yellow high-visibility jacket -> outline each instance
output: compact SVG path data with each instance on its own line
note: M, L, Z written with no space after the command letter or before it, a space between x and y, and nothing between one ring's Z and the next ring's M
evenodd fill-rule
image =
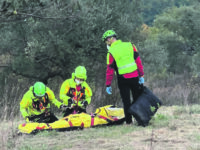
M49 112L50 110L50 105L53 104L59 108L63 104L60 102L56 99L54 94L52 90L49 89L51 88L46 87L46 93L44 97L43 97L41 101L39 101L37 97L34 96L33 91L33 86L31 86L27 92L24 95L20 103L20 110L24 118L33 116L38 115L39 115L45 112Z
M77 87L77 86L74 80L74 78L70 78L72 79L68 79L63 82L61 86L60 93L60 98L63 102L63 104L68 105L68 99L70 99L70 98L74 100L74 104L73 104L74 106L78 105L78 106L83 108L82 104L80 104L84 101L87 101L89 105L91 103L92 91L88 84L84 81L80 86L79 88L80 88L78 92Z
M111 53L114 58L116 62L119 74L122 75L128 73L130 73L137 70L137 64L135 62L134 57L134 53L132 44L129 42L123 42L120 40L118 40L112 44L108 52Z

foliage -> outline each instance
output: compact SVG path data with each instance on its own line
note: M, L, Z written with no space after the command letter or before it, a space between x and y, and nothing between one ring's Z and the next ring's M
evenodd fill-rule
M109 29L114 29L117 33L120 40L133 42L137 47L144 66L145 76L146 81L156 82L159 87L165 81L171 89L171 82L168 82L171 73L177 76L183 72L189 72L198 76L200 68L200 64L198 60L200 54L199 52L200 34L199 7L198 0L191 1L187 0L180 1L176 0L164 0L160 1L156 0L149 1L145 0L140 1L134 0L129 1L113 0L109 1L103 0L68 0L64 1L58 0L54 1L42 0L6 0L8 1L0 0L1 9L0 10L0 53L8 55L11 59L9 67L3 71L0 80L0 87L4 90L6 81L12 76L14 81L19 81L14 77L19 76L30 80L23 83L18 83L20 88L23 84L28 86L37 80L42 81L48 85L53 85L50 88L58 90L61 83L51 84L51 79L57 77L62 80L70 77L76 66L83 65L87 68L88 81L94 92L93 97L95 106L107 104L121 104L116 78L112 83L113 91L113 95L108 97L105 93L106 45L101 41L101 37L104 32ZM163 97L171 102L182 104L182 97L177 98L177 101L173 101L174 97L166 97L164 92ZM18 88L6 86L8 91L18 90ZM2 102L11 101L4 94ZM195 102L198 97L196 90L193 95ZM149 25L143 24L143 28L141 28L142 20ZM16 95L17 99L22 97ZM8 95L10 92L3 92ZM8 85L13 86L10 82Z
M168 62L168 55L166 51L166 48L160 43L159 42L159 38L152 34L153 35L148 35L147 39L144 41L143 45L140 45L138 46L140 54L141 57L143 62L145 73L158 72L163 72L168 65L167 60Z
M143 12L142 10L144 22L145 23L149 25L152 25L157 15L159 15L165 11L165 10L170 9L170 8L175 6L178 7L184 6L191 5L196 2L198 2L198 0L192 0L194 1L186 0L180 0L182 1L178 0L150 0L152 1L146 0L142 0L143 6Z
M14 60L11 67L15 73L28 77L37 79L47 83L48 78L58 75L63 78L70 77L74 69L78 65L84 65L88 68L95 69L92 71L88 71L90 75L96 68L94 64L105 61L106 52L102 44L101 35L108 29L115 29L117 33L126 39L131 37L130 31L135 32L137 28L141 23L141 19L134 6L140 4L136 1L128 2L115 1L113 2L99 1L82 1L78 0L74 1L64 1L48 2L44 0L42 1L27 1L15 1L11 3L13 10L16 10L17 14L13 15L9 18L12 23L3 22L1 30L3 35L2 38L3 46L2 50L9 50L11 54L15 54ZM137 15L130 15L131 12ZM8 42L10 47L8 47Z
M102 98L106 98L104 92L105 83L106 57L107 52L105 43L101 42L101 37L106 30L110 29L114 29L122 40L137 40L137 36L133 36L133 33L137 34L142 22L141 14L139 12L141 7L141 3L135 0L129 1L114 0L110 1L102 0L68 0L64 1L58 0L54 1L40 0L11 0L5 1L1 0L0 4L3 8L6 4L6 9L0 12L0 46L1 44L0 53L9 53L12 59L9 69L8 75L13 73L17 76L19 75L25 78L31 79L29 83L25 83L25 85L30 85L35 81L39 80L49 85L52 78L59 76L63 80L71 77L71 75L77 65L84 65L87 70L88 80L94 92L93 96L95 101L99 100L99 104L102 103ZM60 83L56 83L52 89L59 89ZM16 95L17 99L21 100L21 96ZM119 96L117 94L115 101L119 100ZM108 101L110 105L112 101ZM6 96L4 101L7 101Z
M199 34L200 36L199 28L200 24L199 17L199 5L194 5L190 6L183 6L178 8L174 7L166 11L162 14L156 17L154 21L153 27L146 27L146 31L141 33L148 35L144 42L139 49L142 49L142 56L145 68L148 73L153 72L161 73L166 70L175 74L185 72L198 73L198 69L199 67L197 58L199 54L199 45L200 41Z

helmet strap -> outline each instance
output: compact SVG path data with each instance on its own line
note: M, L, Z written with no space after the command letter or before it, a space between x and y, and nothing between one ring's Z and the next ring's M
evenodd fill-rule
M33 89L33 94L35 98L36 96L34 92L34 86Z

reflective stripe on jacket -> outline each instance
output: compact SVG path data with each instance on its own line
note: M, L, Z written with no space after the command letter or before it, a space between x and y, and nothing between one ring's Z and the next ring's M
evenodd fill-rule
M136 70L137 70L137 64L135 63L134 56L133 48L131 43L129 42L123 42L120 40L118 40L112 44L110 48L109 53L111 53L115 60L118 68L118 71L120 75L132 72Z
M74 106L76 106L78 102L78 106L81 107L82 107L82 106L81 102L86 100L88 103L89 105L91 102L92 91L88 84L84 81L81 85L77 86L74 80L74 78L69 79L65 80L61 86L60 93L60 98L66 106L67 104L68 106L68 101L70 98L74 100Z
M134 53L134 59L137 65L137 70L134 71L130 73L122 74L124 75L119 75L117 65L116 67L116 62L114 58L111 53L107 53L107 61L106 78L106 86L111 86L112 81L114 76L114 72L116 72L117 76L120 76L124 78L134 78L139 76L143 76L144 74L144 72L142 62L139 55L138 51L135 45L134 44L132 45L133 47L132 49Z

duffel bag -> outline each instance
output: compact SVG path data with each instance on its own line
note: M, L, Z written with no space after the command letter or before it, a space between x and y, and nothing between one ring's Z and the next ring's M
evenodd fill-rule
M161 100L154 95L146 86L143 86L143 91L141 95L138 98L130 107L128 111L129 111L129 113L133 115L136 120L138 124L139 125L143 126L147 126L149 123L149 122L154 115L158 109L162 104Z

